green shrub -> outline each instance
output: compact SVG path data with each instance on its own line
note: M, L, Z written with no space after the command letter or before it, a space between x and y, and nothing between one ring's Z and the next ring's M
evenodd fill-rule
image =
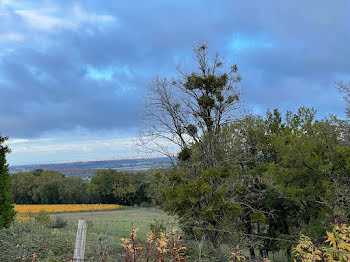
M67 221L60 217L56 217L52 223L50 225L51 228L62 228L66 227L67 223Z
M38 213L34 214L35 221L42 224L47 224L51 222L51 220L50 213L44 210L39 211Z
M150 232L151 230L155 237L155 238L159 238L161 233L164 233L166 230L166 226L165 222L161 219L154 219L153 223L150 226Z
M86 221L87 225L87 227L89 230L92 226L93 227L94 224L93 221L89 220Z
M6 154L10 152L10 149L5 145L2 144L9 138L0 136L0 231L3 227L8 228L14 219L16 213L12 204L12 197L11 190L10 175L8 165L6 161Z

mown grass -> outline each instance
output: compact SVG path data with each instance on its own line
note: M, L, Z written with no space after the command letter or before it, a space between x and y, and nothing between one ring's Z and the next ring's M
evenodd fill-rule
M129 207L121 209L114 210L94 211L90 212L88 211L71 213L69 212L52 214L52 217L62 217L68 221L77 223L79 219L84 219L89 220L93 222L104 222L117 221L140 222L151 222L155 219L162 218L167 219L171 219L164 212L158 209L154 208L132 208Z

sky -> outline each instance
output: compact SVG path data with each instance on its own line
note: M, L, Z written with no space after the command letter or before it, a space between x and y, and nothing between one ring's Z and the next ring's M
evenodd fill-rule
M6 157L10 164L40 163L100 159L119 159L146 156L134 149L134 141L139 128L144 96L149 82L157 75L172 77L176 72L176 66L180 64L190 72L194 65L192 48L197 41L206 41L212 54L219 52L229 64L237 64L243 80L240 85L245 110L250 113L264 114L267 109L294 110L301 106L316 107L321 118L331 113L344 118L345 104L336 89L335 81L350 81L350 25L348 19L350 4L349 0L327 1L322 0L250 1L226 0L215 1L207 0L156 0L124 1L96 0L73 1L59 0L29 1L0 0L0 132L2 136L9 136L8 145L13 151Z

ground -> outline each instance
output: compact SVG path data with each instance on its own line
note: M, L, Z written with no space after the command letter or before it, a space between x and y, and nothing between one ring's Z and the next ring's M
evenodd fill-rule
M124 209L100 211L68 213L58 213L50 215L53 222L58 218L61 218L68 223L64 228L59 229L50 227L50 224L30 223L20 223L16 222L8 229L0 230L0 262L27 261L43 261L52 262L71 261L73 256L78 220L83 219L87 220L88 230L85 254L85 261L122 261L123 248L121 246L121 238L130 236L131 227L139 228L138 235L139 241L145 241L146 235L152 225L153 232L161 224L170 224L170 228L176 222L175 219L167 215L159 209L151 208L124 208ZM283 253L275 253L270 256L271 261L287 261ZM197 243L187 241L183 243L188 248L188 252L191 252L191 248L198 249ZM225 245L221 247L228 255L230 251L229 247ZM248 255L248 250L244 250L245 255Z
M53 214L51 218L60 217L69 222L69 226L75 229L79 219L85 219L88 223L88 232L90 235L103 233L116 238L119 240L123 237L130 237L130 232L132 227L139 228L139 236L145 236L149 230L151 224L159 221L168 224L175 221L170 217L160 210L153 208L125 208L116 210L108 211L80 212L74 213L61 213Z
M67 221L67 226L61 229L54 229L42 224L18 223L14 223L10 228L0 231L0 252L1 262L14 261L33 261L33 255L39 261L69 261L73 256L75 239L78 221L80 219L85 219L88 223L88 234L86 244L86 251L85 255L86 261L101 261L101 256L109 260L120 261L121 247L121 237L129 237L132 226L140 228L139 233L140 239L148 232L151 224L158 221L170 222L174 220L158 209L150 208L126 208L117 210L109 211L80 212L74 213L61 213L51 215L53 222L58 216Z

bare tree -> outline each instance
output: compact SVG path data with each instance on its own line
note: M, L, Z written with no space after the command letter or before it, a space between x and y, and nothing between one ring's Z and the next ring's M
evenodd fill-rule
M170 145L176 145L180 150L179 158L185 160L191 158L190 149L194 143L200 149L201 155L206 168L214 167L218 166L217 148L220 138L222 126L232 121L235 117L235 110L240 100L240 96L236 85L242 80L239 75L237 66L225 67L224 60L217 53L211 61L208 57L208 48L206 43L200 43L194 47L195 59L198 65L198 71L190 74L186 73L181 67L177 67L177 77L170 80L160 76L155 77L150 83L148 87L148 93L145 99L144 115L143 116L143 128L139 136L139 145L150 150L156 151L166 155L172 158L173 154L169 148Z
M336 82L339 91L344 94L343 98L347 105L346 112L347 117L350 117L350 82L348 83L340 82Z

